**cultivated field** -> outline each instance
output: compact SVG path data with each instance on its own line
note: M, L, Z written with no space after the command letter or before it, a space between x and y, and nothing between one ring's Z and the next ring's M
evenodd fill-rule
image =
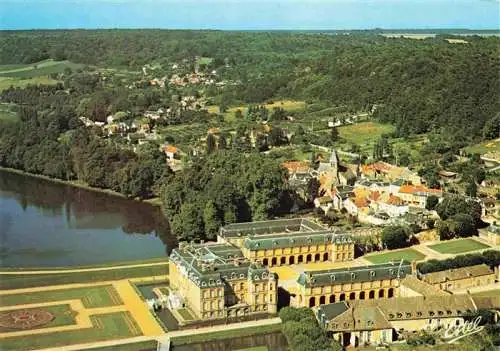
M491 153L500 152L500 138L498 138L498 139L486 141L465 149L467 153L475 153L484 154Z
M350 143L361 145L366 144L370 144L374 142L379 139L383 134L387 134L393 132L394 128L392 125L376 123L377 122L363 122L355 124L338 127L338 131L341 137Z
M13 106L16 106L11 104L2 103L1 105L0 103L0 121L13 122L17 121L18 119L18 113L13 110ZM0 81L1 83L1 79L0 77ZM1 92L1 87L0 90Z
M410 248L406 249L400 250L384 253L378 253L366 256L364 258L374 264L386 263L392 261L396 262L403 259L408 261L412 261L414 260L419 261L424 259L425 255L413 249Z
M48 75L56 73L60 73L64 72L67 68L74 69L81 68L83 65L73 63L69 61L55 61L50 59L35 63L22 65L0 65L0 77L6 77L29 78Z
M458 240L451 241L429 246L429 248L435 251L439 252L443 254L456 254L483 249L489 248L489 246L476 241L472 239L462 239Z

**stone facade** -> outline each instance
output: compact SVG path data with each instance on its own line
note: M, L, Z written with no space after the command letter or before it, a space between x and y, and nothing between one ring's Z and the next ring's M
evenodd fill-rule
M195 315L200 320L245 316L257 313L268 313L273 314L277 312L277 277L265 268L252 263L245 259L239 250L233 246L225 244L198 245L184 244L172 252L169 265L170 286L184 298L185 304Z
M400 280L407 275L412 273L412 266L408 261L401 264L383 264L358 267L305 272L300 275L297 281L298 288L296 296L292 299L291 304L296 307L312 307L340 301L355 300L370 300L387 298L391 298L399 295Z

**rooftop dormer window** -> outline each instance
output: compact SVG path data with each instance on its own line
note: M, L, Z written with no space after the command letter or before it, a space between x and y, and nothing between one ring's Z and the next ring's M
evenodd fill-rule
M373 277L375 276L375 271L370 271L370 276Z

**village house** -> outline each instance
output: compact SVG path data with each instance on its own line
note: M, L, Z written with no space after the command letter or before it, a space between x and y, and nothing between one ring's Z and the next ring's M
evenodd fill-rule
M180 158L179 157L179 151L177 147L169 145L165 145L164 147L164 151L168 160L172 160Z
M374 178L384 178L390 181L394 181L398 179L401 179L414 185L420 185L422 184L420 176L414 172L405 167L401 167L395 166L385 162L380 161L372 164L361 166L361 172L365 177Z
M495 272L486 265L485 264L477 265L440 271L421 275L421 279L425 282L446 291L452 291L456 289L465 289L490 284L495 282Z
M481 309L498 309L500 305L500 297L473 297L467 294L462 295L398 297L391 299L343 301L331 304L322 305L314 309L317 320L322 327L332 334L334 339L338 341L345 347L351 346L356 347L363 345L370 346L383 345L405 339L405 335L410 335L414 332L427 331L436 331L448 328L455 328L465 324L466 316Z
M495 245L500 245L500 226L496 221L491 224L490 224L486 230L480 230L480 232L479 236L482 238Z
M438 189L431 189L421 185L416 186L412 185L402 185L399 190L397 195L407 203L407 204L422 208L425 208L428 197L432 195L437 197L440 199L442 198L443 194L442 190Z

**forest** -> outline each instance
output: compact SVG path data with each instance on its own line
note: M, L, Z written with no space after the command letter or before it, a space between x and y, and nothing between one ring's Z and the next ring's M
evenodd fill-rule
M0 92L0 104L13 107L19 118L14 122L0 121L0 165L64 180L81 181L91 186L111 189L131 197L147 198L160 196L176 233L188 239L214 236L219 225L235 221L263 219L287 212L290 197L278 159L261 153L268 147L247 148L238 143L246 137L243 123L239 124L231 143L221 136L218 146L212 136L207 137L207 153L187 158L183 170L175 174L165 165L166 155L153 144L140 145L134 150L117 139L104 138L99 128L84 126L79 117L84 115L94 121L105 121L108 116L126 111L131 117L140 117L148 110L170 107L174 111L169 119L156 124L187 126L203 121L202 129L225 120L221 113L231 106L250 103L245 123L269 112L259 106L280 99L303 100L314 113L313 107L354 112L368 111L375 121L392 124L395 128L390 137L406 138L427 133L431 142L422 148L424 153L453 158L460 148L500 136L500 101L497 97L500 86L499 37L466 36L464 44L450 44L445 33L423 40L384 37L375 32L337 33L185 31L155 30L55 30L51 31L3 31L0 36L0 67L32 64L49 59L73 63L62 72L49 74L58 84L9 87ZM223 86L176 87L168 85L164 88L149 85L149 77L142 77L145 66L157 77L172 75L172 66L182 65L186 71L216 72L223 80L236 83ZM218 113L200 108L190 109L181 108L181 97L190 95L204 98L220 108ZM299 124L291 141L305 144L320 138L303 130ZM285 140L282 129L276 126L270 134L270 146L280 146ZM269 113L269 119L278 122L287 118L289 111L277 108ZM375 147L373 156L386 154L384 138ZM422 174L433 174L435 166L431 164L420 170ZM163 140L168 142L180 138L173 132ZM474 174L475 165L471 165L471 173L478 183L483 176ZM338 138L333 128L326 142ZM236 109L235 118L244 119L242 112ZM199 137L189 141L195 144L200 142ZM199 57L209 58L200 64Z

